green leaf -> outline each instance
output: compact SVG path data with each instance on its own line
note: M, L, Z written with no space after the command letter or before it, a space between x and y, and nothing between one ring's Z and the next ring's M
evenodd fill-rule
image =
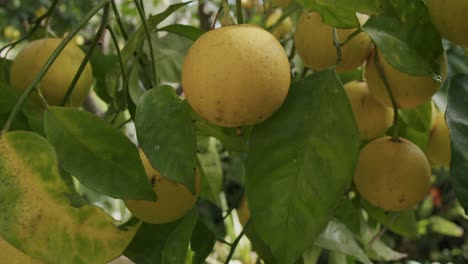
M9 84L9 69L12 63L12 61L6 59L0 58L0 114L6 114L10 112L14 107L21 94L21 92L17 90L11 88Z
M201 197L211 201L219 207L221 208L220 194L222 189L223 176L223 172L220 157L216 146L218 141L212 137L199 137L198 140L197 166L201 177L201 190L200 195Z
M446 112L446 120L450 131L451 151L450 173L452 185L459 201L463 208L468 212L468 177L466 177L466 173L468 170L468 90L468 75L464 74L458 74L452 78L448 94L448 104Z
M413 238L418 238L418 226L416 216L414 211L412 210L401 211L397 213L394 212L389 214L382 209L374 206L370 204L362 199L361 204L368 214L379 222L383 225L388 227L392 231L404 237Z
M238 128L230 128L213 125L197 114L191 107L185 99L183 103L189 112L192 118L192 121L194 124L197 136L209 136L214 137L220 141L226 149L231 151L246 152L248 142L253 126Z
M176 24L172 24L159 29L156 31L163 31L176 34L186 38L190 40L194 41L204 33L202 30L193 26L189 25Z
M194 175L196 166L196 138L193 126L189 114L183 106L181 101L172 87L166 85L159 86L148 91L141 97L137 109L135 123L138 139L141 146L152 165L161 175L174 181L185 185L190 190L195 194L195 179Z
M400 109L400 115L405 122L407 123L408 127L414 128L415 130L426 133L431 129L432 113L432 101L428 101L415 108L407 109Z
M2 84L9 84L9 70L13 61L5 59L4 58L0 58L0 86L1 88Z
M177 264L185 262L186 256L189 249L189 245L193 230L197 221L198 216L198 212L195 206L182 220L173 231L169 236L166 242L162 252L162 264Z
M327 70L315 74L299 82L293 84L283 105L271 118L255 126L252 133L246 167L246 191L253 222L262 239L270 246L279 263L292 263L310 247L328 222L343 193L352 181L355 166L358 159L359 143L356 126L348 100L342 85L334 71Z
M154 31L158 25L168 17L181 8L193 2L194 1L186 1L188 2L184 2L171 5L164 11L158 14L151 16L150 17L147 22L150 29Z
M36 107L23 107L22 112L25 116L28 122L29 128L28 130L35 132L43 136L45 135L44 126L44 111L46 111L42 108Z
M338 206L336 207L335 212L333 217L345 224L354 234L359 234L360 232L360 221L361 209L356 207L352 201L346 198L342 198Z
M345 224L333 218L328 224L325 229L315 242L316 246L329 250L341 253L352 257L364 263L372 263L366 255L364 251L356 239L354 234L347 228Z
M2 83L0 80L0 114L5 114L10 113L16 104L21 94L22 93L18 91L9 87L10 86L6 83Z
M2 249L2 261L4 261L4 263L9 263L28 264L42 264L42 262L27 255L6 241L1 237L0 238L0 246Z
M303 263L306 264L317 264L321 254L322 254L323 249L319 247L315 246L310 250L309 250L303 254Z
M259 256L259 257L265 261L265 263L272 264L278 263L277 262L272 252L270 247L261 239L255 227L255 225L250 219L251 223L246 226L245 235L248 237L252 244L252 248Z
M384 57L392 66L400 71L411 75L428 76L436 80L442 80L441 70L441 66L437 59L443 52L442 42L439 34L432 24L426 7L421 0L404 0L400 1L392 1L393 7L400 17L390 16L372 16L362 28L372 39Z
M186 55L189 49L192 45L193 41L183 36L176 34L170 33L160 39L157 34L152 35L152 40L157 71L158 77L161 81L170 82L180 82L181 76L182 65ZM147 45L145 50L148 55L151 53L147 49Z
M415 144L420 148L423 150L426 149L429 139L429 131L420 131L410 125L406 123L405 119L400 116L398 130L399 128L399 136L405 138L409 140ZM387 135L391 135L393 134L394 126L391 126L386 132Z
M115 55L106 55L101 52L100 49L95 49L90 59L90 62L92 66L93 74L96 80L94 87L94 89L99 97L106 102L111 102L111 94L108 92L111 91L111 87L108 87L106 80L106 74L111 71L113 67L117 67L120 71L120 67L118 64L118 57Z
M357 12L371 14L375 14L373 15L389 12L391 9L386 0L337 0L333 1L323 0L297 0L297 2L304 6L306 9L319 12L322 16L325 23L338 28L355 28L359 27L359 22L356 17L355 13Z
M407 257L407 254L401 253L396 251L387 246L379 237L375 238L379 235L380 231L379 225L374 225L370 226L361 216L361 241L366 247L366 253L369 258L376 260L382 260L387 262L399 260Z
M21 130L29 130L29 126L28 121L25 115L21 112L20 112L13 121L10 128L10 131ZM2 127L3 128L9 116L9 112L8 114L0 114L0 127Z
M184 263L189 249L190 238L198 217L198 213L196 208L195 208L183 218L175 222L155 225L153 224L143 223L130 244L123 254L136 263L141 264L166 263L172 263L177 264Z
M51 107L45 114L45 129L48 140L54 146L62 166L66 170L90 188L114 198L125 199L155 200L155 194L145 174L137 149L130 140L118 130L91 113L70 108L62 107Z
M14 246L32 257L47 263L106 263L119 256L135 235L138 225L128 225L125 230L115 226L112 218L99 208L87 204L75 209L69 198L73 193L63 181L59 173L57 157L54 150L44 138L32 132L16 131L3 134L0 139L0 220L0 236Z
M190 245L191 248L195 253L194 257L191 264L201 264L205 263L205 260L209 255L212 251L216 241L216 236L199 217L197 222L193 231L191 240Z
M463 228L452 222L439 216L431 216L430 218L426 219L423 220L419 222L420 228L425 229L429 227L432 232L446 236L457 237L462 237L464 233L464 232Z

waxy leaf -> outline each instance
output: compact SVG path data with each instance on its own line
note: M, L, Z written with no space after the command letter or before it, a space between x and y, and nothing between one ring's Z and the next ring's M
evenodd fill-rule
M94 190L118 199L132 199L155 200L155 194L143 168L136 146L121 132L91 113L75 109L63 107L51 107L45 114L45 130L48 140L54 147L63 168L72 175L79 179L81 183Z
M139 143L152 165L161 175L174 181L185 185L190 190L195 194L195 176L194 178L196 163L196 138L194 128L189 114L176 94L173 88L169 86L159 86L146 92L141 98L137 107L135 123Z
M459 74L454 76L451 82L448 94L448 104L446 112L446 120L450 131L451 151L450 171L452 184L456 195L460 203L465 210L468 211L468 107L468 75L464 74Z
M305 251L310 248L329 220L344 191L351 183L358 158L359 144L356 126L350 106L342 85L334 71L326 69L292 85L287 98L281 108L269 119L255 126L252 133L246 167L246 191L253 222L260 236L272 250L273 254L279 263L292 263Z
M13 246L30 256L45 263L106 263L119 256L130 242L136 232L138 225L129 226L124 230L115 226L112 218L99 208L91 205L84 205L78 208L72 206L68 194L73 193L63 181L59 173L57 157L55 151L44 138L32 132L16 131L3 134L0 139L0 220L0 236ZM5 261L3 253L1 261Z

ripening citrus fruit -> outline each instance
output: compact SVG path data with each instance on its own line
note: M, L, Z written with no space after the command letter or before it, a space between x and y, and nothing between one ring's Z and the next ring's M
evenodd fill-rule
M181 184L175 182L163 176L152 167L149 160L141 149L139 151L144 168L148 178L151 182L154 190L157 196L157 201L154 202L141 200L125 200L125 204L132 214L142 220L142 221L154 224L160 224L174 221L182 217L191 210L197 200L200 189L200 178L197 172L194 176L196 183L196 195L193 194L188 188Z
M401 108L413 108L431 99L431 98L439 89L443 81L441 82L436 81L429 77L425 76L412 76L399 71L389 64L379 51L378 53L378 61L379 61L397 104ZM366 79L371 93L384 104L389 107L393 107L386 88L383 81L380 77L379 73L374 62L375 53L373 51L366 64ZM443 80L445 80L447 72L447 58L445 52L439 59L442 69Z
M190 48L183 64L182 73L182 84L187 101L197 113L212 123L228 127L233 127L256 124L270 117L282 104L287 94L290 83L290 68L287 56L282 46L274 36L260 27L251 25L238 25L221 27L203 34Z
M292 28L292 21L290 17L286 17L273 31L272 33L277 39L281 39L285 37L291 32ZM283 11L282 13L281 9L277 9L271 13L266 20L265 25L267 28L272 26L276 24L276 22L281 18Z
M431 171L429 163L425 155L421 149L413 143L401 137L399 142L395 142L389 137L383 137L370 142L361 150L358 163L355 171L354 182L359 193L369 202L374 205L389 211L396 211L408 209L420 202L425 196L429 188L430 182Z
M50 105L60 105L85 55L79 47L70 42L60 54L54 62L38 86L47 101ZM25 90L32 82L50 56L56 49L62 40L58 38L46 38L44 39L36 40L26 45L18 54L13 62L10 72L10 81L12 87L20 90ZM91 65L88 63L85 68L74 89L69 101L69 106L80 106L88 94L92 84L93 76Z
M438 30L442 36L455 43L463 46L468 47L468 34L467 21L466 17L468 13L468 1L464 0L428 0L427 2L429 11L432 21L434 25Z
M291 2L291 0L272 0L274 6L278 6L282 8L286 8Z
M392 125L393 117L393 110L390 108L383 105L370 93L366 82L362 81L353 81L344 85L345 90L349 99L359 131L360 137L363 139L371 139L381 135Z
M444 118L444 113L439 112L436 115L433 122L426 151L426 154L431 163L437 166L449 166L451 157L451 147L449 130L446 122Z
M314 70L319 71L336 64L337 58L337 51L333 43L333 27L322 22L321 14L314 12L310 12L306 10L302 14L297 22L295 36L295 43L297 51L301 58L305 66ZM371 39L366 33L362 32L341 48L342 54L342 60L337 70L341 72L353 70L361 65L367 58L371 50ZM352 34L357 29L337 29L337 34L340 42L344 42L348 36ZM358 14L357 16L361 24L365 24L369 16Z

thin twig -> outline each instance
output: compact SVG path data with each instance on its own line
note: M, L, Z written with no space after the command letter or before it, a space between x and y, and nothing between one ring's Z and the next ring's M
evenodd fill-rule
M117 128L120 129L123 127L127 124L131 122L132 120L132 118L130 118L125 121L121 123L123 124L118 125Z
M115 19L116 20L123 37L126 42L128 39L128 35L126 31L122 21L121 18L119 11L115 3L115 0L111 0L111 3Z
M109 11L109 3L104 6L104 7L102 19L100 27L93 40L89 48L74 77L71 83L66 92L61 104L63 106L67 103L73 91L76 86L82 73L88 64L89 60L92 55L94 50L98 43L106 27L108 19Z
M224 263L227 264L229 263L232 258L233 255L237 247L237 246L242 238L251 222L251 219L249 219L249 220L244 227L241 232L232 244L231 247L229 254Z
M219 17L219 16L223 10L223 5L221 5L218 9L218 10L216 14L213 22L211 28L211 30L215 29L215 26L217 21Z
M226 215L223 216L223 220L224 220L231 214L234 209L238 208L239 205L242 200L242 198L244 194L244 190L242 190L242 191L237 198L233 206L226 211Z
M115 114L111 121L111 124L114 125L115 125L115 123L118 117L121 112L119 109Z
M120 68L121 68L122 78L123 79L125 96L126 98L126 91L128 90L129 84L129 80L127 76L120 49L118 45L118 41L117 37L115 33L110 25L107 25L107 28L110 33L112 39L118 56Z
M156 66L155 55L152 43L151 35L150 31L145 15L144 10L141 4L138 0L134 0L134 2L137 8L139 14L142 21L147 40L149 48L151 59L151 63L153 75L153 81L152 85L153 87L158 83L157 78Z
M368 246L370 246L379 238L386 232L389 227L390 226L395 222L400 214L400 212L396 212L392 217L389 222L385 225L384 224L384 228L381 229L380 232L375 235L368 244Z
M47 101L41 91L40 89L41 88L37 89L37 92L40 99L43 104L46 108L47 109L49 109L49 105Z
M216 240L222 243L227 245L232 246L232 243L229 242L222 238L216 238Z
M374 61L374 63L387 91L389 96L390 97L394 112L393 128L393 132L392 141L396 142L400 142L399 135L399 123L398 106L394 96L390 88L390 86L384 72L382 67L379 61L378 54L378 50L379 49L375 48Z

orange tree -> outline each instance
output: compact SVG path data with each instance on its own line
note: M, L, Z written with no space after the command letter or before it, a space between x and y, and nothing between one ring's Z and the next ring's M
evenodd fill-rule
M462 263L467 261L463 231L468 205L468 82L466 1L417 0L261 1L200 1L176 3L110 0L77 2L53 0L40 9L36 0L24 7L0 1L0 14L10 19L0 21L5 45L0 50L0 258L8 263L105 263L122 256L136 263L228 263L235 258L245 263L364 263L415 260L435 260Z

